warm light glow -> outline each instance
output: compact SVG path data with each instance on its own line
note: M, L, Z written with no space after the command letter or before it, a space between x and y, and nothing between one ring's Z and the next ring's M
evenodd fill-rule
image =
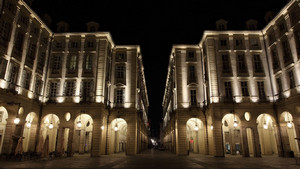
M16 124L19 124L20 120L20 118L16 117L14 120L15 125Z
M103 98L102 100L101 96L97 96L96 99L97 104L98 103L103 102Z
M116 125L114 128L114 131L118 131L118 127Z
M198 129L200 128L196 125L194 129L196 131L200 130Z
M64 97L58 97L57 100L58 103L60 103L64 102Z
M3 80L1 78L0 83L0 87L3 89L7 88L7 83Z
M288 129L289 128L292 128L292 123L289 121L287 124Z
M101 130L104 130L104 126L101 126Z
M73 100L75 103L79 103L80 101L80 97L74 97Z
M26 125L27 128L30 128L31 127L31 123L29 122L27 122Z
M77 127L80 128L82 127L82 125L81 121L78 121L77 123Z
M29 99L32 99L34 97L33 92L29 91L27 95Z
M291 94L290 90L286 91L282 94L286 97L284 98L289 98Z
M251 97L251 101L255 103L259 101L259 97Z
M235 127L239 126L238 125L237 121L234 121L233 126Z
M237 103L241 103L242 101L242 97L235 97L235 102Z
M52 129L54 127L52 122L51 124L50 122L49 127L49 129Z
M210 127L210 128L212 131L214 127L213 126L212 124Z
M263 127L264 129L268 129L268 125L266 124L264 124Z

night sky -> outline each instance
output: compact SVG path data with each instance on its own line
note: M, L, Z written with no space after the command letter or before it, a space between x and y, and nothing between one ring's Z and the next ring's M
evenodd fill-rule
M195 44L199 43L204 30L215 30L215 21L222 18L228 21L228 28L231 30L240 30L245 29L245 22L250 19L254 19L259 21L259 29L263 28L266 24L264 18L266 11L274 11L275 15L287 2L287 0L208 0L178 0L174 1L164 0L122 0L118 1L114 0L35 0L32 5L33 10L40 16L46 13L52 17L52 23L50 27L53 31L56 31L56 23L62 21L69 22L71 32L86 32L86 23L90 21L97 21L100 25L99 31L106 31L110 32L116 45L140 45L142 53L149 100L150 104L149 111L149 118L151 122L151 136L158 136L159 124L162 120L162 102L167 73L168 61L170 55L172 44Z

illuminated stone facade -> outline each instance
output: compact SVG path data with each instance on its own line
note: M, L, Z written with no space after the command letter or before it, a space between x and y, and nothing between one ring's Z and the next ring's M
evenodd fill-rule
M199 153L222 157L228 154L259 157L263 155L277 154L281 156L292 156L292 154L299 154L299 144L295 138L300 136L300 59L300 2L296 0L291 0L268 24L263 30L257 30L257 22L251 19L247 23L248 30L234 31L227 30L227 23L224 19L216 22L217 31L205 31L199 45L174 45L170 57L163 106L163 143L166 148L179 155L186 155L190 153Z
M68 24L63 22L57 24L57 34L49 29L45 24L31 9L23 0L10 0L1 2L0 31L0 91L1 95L0 102L0 154L7 154L14 153L19 137L23 136L23 146L24 152L41 152L45 140L49 138L49 151L61 155L66 154L70 156L74 153L89 153L93 156L123 152L130 154L141 153L148 145L148 99L141 53L139 46L121 46L115 45L109 32L97 32L99 25L93 21L87 24L88 32L72 33L68 32ZM18 124L13 123L16 116L21 120Z

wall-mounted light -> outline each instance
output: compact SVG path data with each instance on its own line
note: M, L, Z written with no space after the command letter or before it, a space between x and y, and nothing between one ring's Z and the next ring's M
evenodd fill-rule
M102 130L104 130L104 126L102 124L101 129Z
M54 127L52 121L49 125L49 129L52 129Z
M31 127L31 124L29 120L26 124L26 127L29 128Z
M118 131L118 126L117 125L114 127L114 131Z
M212 131L214 127L213 126L212 124L210 127L210 128Z
M290 128L292 128L292 124L289 120L287 123L287 127Z
M199 128L196 123L196 127L195 125L194 129L196 131L200 130L199 129Z
M15 125L19 124L20 120L20 119L17 115L16 118L14 120L14 124L17 124Z
M234 127L236 128L238 125L237 121L235 120L233 124Z
M263 126L264 129L268 129L268 126L266 122L265 122Z
M79 121L77 123L77 127L80 128L82 127L81 119L81 115L80 113Z

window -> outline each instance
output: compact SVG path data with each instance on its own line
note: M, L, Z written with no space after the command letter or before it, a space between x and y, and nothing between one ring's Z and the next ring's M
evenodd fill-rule
M75 41L72 41L70 45L71 48L79 48L79 42Z
M35 59L36 45L37 44L31 43L30 44L27 52L26 63L26 64L32 66Z
M35 85L35 94L39 96L40 94L41 96L42 82L41 77L36 76Z
M235 42L236 47L243 47L243 39L236 39Z
M52 97L56 97L57 95L59 84L58 82L50 82L49 86L50 84L49 88L50 86L49 93L49 97L51 98Z
M298 59L300 59L299 56L300 58L300 30L296 30L298 31L294 31L294 35L295 39L297 52L298 56Z
M25 70L24 68L23 72L23 76L22 79L23 77L22 83L22 87L28 90L29 90L31 77L32 73L28 70Z
M272 29L268 35L269 42L269 46L273 44L276 40L276 38L274 30Z
M53 55L52 66L52 74L58 74L60 72L61 66L61 56L59 55Z
M84 64L83 69L84 67L84 72L87 73L93 72L92 71L93 56L91 55L86 55L83 63Z
M284 38L282 41L282 45L284 56L283 55L284 61L285 64L289 64L289 63L293 62L293 60L290 48L289 43L287 40L287 39Z
M273 70L279 69L280 64L279 66L279 60L276 47L273 47L271 50L272 59L273 63L272 62L273 68Z
M222 56L222 72L225 73L231 73L231 66L229 56L227 53L225 54L220 55Z
M23 15L25 14L21 14L19 17L19 23L21 23L25 25L26 27L28 25L29 19L28 18Z
M220 42L220 44L222 47L227 46L227 40L225 39L221 39Z
M1 38L4 42L8 42L10 38L11 25L12 24L7 21L3 20L2 20L0 24L0 40Z
M14 46L16 50L21 51L22 51L24 38L24 34L20 32L18 32L16 37Z
M225 96L226 100L230 100L228 99L232 100L233 96L232 98L232 89L231 82L224 82L225 90Z
M19 70L19 66L15 65L17 64L11 63L10 71L10 75L8 79L8 80L10 83L15 85L16 83L17 85L18 74Z
M278 26L280 34L282 34L286 32L287 30L286 26L285 21L282 21L282 22L278 24Z
M264 82L262 81L258 82L257 83L259 97L260 100L266 100L266 97L264 89Z
M260 57L260 55L256 54L253 55L254 69L254 73L263 73L263 69L262 64Z
M117 51L116 56L116 61L119 62L125 62L126 60L126 52L124 51Z
M187 50L186 59L186 61L196 61L196 54L194 50Z
M37 64L37 69L42 72L44 67L45 63L46 52L44 51L40 51L39 54Z
M74 55L69 55L68 65L67 70L68 68L68 74L70 74L75 73L77 66L77 55L72 54Z
M92 96L92 94L93 82L91 81L82 81L81 96L84 97L88 97Z
M190 98L191 106L196 106L197 105L197 101L196 90L190 90Z
M8 61L5 59L1 57L0 60L0 78L3 79L4 79L6 71L7 63Z
M249 96L248 88L247 83L246 81L242 81L241 83L242 95L243 96Z
M255 48L259 47L259 37L250 37L249 40L250 44L250 48L253 49L257 49Z
M296 88L295 87L295 83L293 71L292 70L288 72L288 76L290 84L290 89Z
M116 93L115 102L118 104L123 104L124 102L124 89L116 89Z
M283 90L282 86L281 79L279 76L277 79L276 77L276 81L278 89L278 94L282 92Z
M88 41L87 40L86 47L90 48L94 47L94 42L92 41Z
M196 73L195 66L194 65L190 65L188 68L189 73L188 71L189 75L188 78L188 82L191 83L196 82Z
M68 96L74 96L75 94L75 81L66 81L65 84L65 94L63 95Z
M244 54L238 54L237 59L237 67L238 73L247 73L248 71L247 70L245 56Z
M125 64L117 64L116 67L115 75L116 79L116 83L120 83L125 84L126 82L126 73Z
M63 48L63 43L61 42L56 41L55 44L55 48L59 49Z

